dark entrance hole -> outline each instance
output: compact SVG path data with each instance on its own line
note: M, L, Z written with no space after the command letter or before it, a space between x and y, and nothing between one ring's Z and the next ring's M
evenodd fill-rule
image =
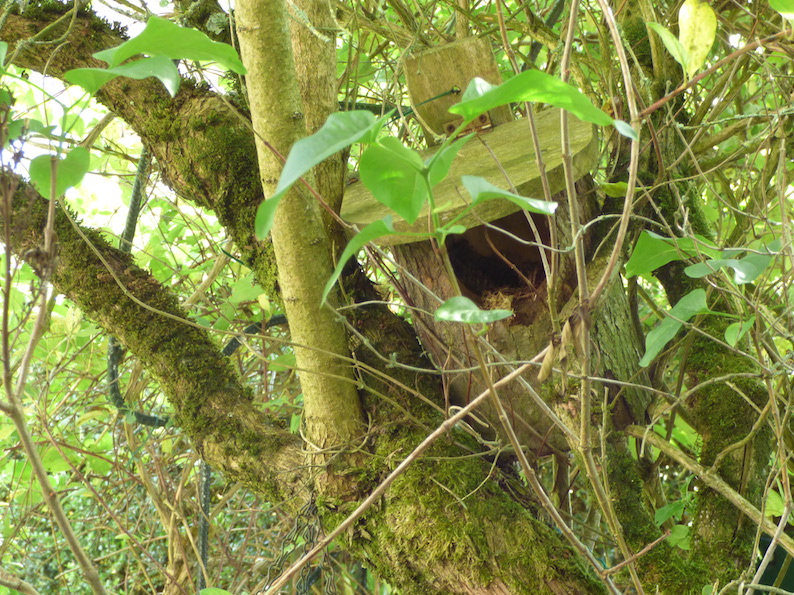
M527 219L530 214L517 212L487 224L471 228L461 235L455 235L447 237L447 248L454 271L464 293L481 304L486 294L495 292L516 293L529 291L534 292L545 282L545 276L536 237ZM538 216L533 219L542 243L549 245L549 229L546 218Z

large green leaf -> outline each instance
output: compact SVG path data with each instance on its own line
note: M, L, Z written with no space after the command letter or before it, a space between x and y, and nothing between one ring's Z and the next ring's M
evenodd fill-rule
M494 322L512 316L514 312L504 309L482 310L470 299L462 296L458 296L449 299L442 304L436 311L434 316L436 320L444 321L459 322L469 324L482 324Z
M790 20L794 20L794 0L769 0L769 4L772 8L778 12L785 18Z
M391 217L387 215L384 219L376 221L366 226L364 229L351 239L340 257L336 267L331 277L326 284L322 296L322 302L324 303L348 260L354 256L366 244L380 237L391 235L396 233L393 227Z
M90 163L90 153L85 147L76 146L62 159L49 155L42 155L35 158L30 163L29 172L31 181L40 194L45 197L50 197L51 189L52 160L54 159L56 163L55 198L59 197L69 188L77 185L83 178L88 171Z
M216 62L237 74L245 74L246 70L242 63L236 50L230 45L213 41L203 33L194 29L182 27L168 20L152 15L144 29L140 34L116 47L96 53L94 57L106 62L112 67L116 67L129 58L141 54L152 56L161 56L171 59L181 59Z
M689 266L684 271L689 277L698 278L708 275L724 267L728 267L734 270L734 281L739 285L753 282L762 274L772 261L781 244L780 240L774 240L768 247L769 253L752 253L740 259L732 258L712 259Z
M487 200L496 199L505 199L517 205L522 209L533 212L543 214L550 215L554 213L558 207L558 203L531 198L521 196L504 190L492 184L483 178L476 176L462 176L461 180L464 186L471 196L473 201L471 205L476 205Z
M576 88L551 75L535 70L528 70L497 86L492 85L479 77L472 80L463 95L461 102L452 106L448 111L462 116L465 122L471 122L480 115L499 106L517 102L543 102L568 111L584 121L600 125L613 125L616 121L603 111L594 106L590 100ZM631 126L626 125L618 128L619 132L632 138L636 136Z
M658 354L676 334L683 324L695 315L709 313L706 302L706 292L702 289L695 289L682 297L676 305L670 310L669 314L657 327L650 331L646 337L646 350L645 354L639 363L642 367L648 366Z
M158 78L164 85L171 96L175 96L178 91L181 78L175 65L171 59L163 56L146 58L108 69L87 68L70 70L65 73L64 77L68 82L79 85L89 93L93 94L106 83L119 76L124 76L138 80L150 77Z
M771 260L771 256L759 255L753 255L744 259L717 259L709 260L689 266L684 271L686 275L692 278L700 278L718 271L722 268L727 267L734 270L734 279L737 284L745 284L754 281L763 271Z
M626 276L631 277L649 273L675 260L682 260L701 253L710 256L719 256L719 251L711 245L707 239L696 235L694 240L690 238L670 238L645 230L640 236L629 260L626 264Z
M289 154L281 174L274 196L264 201L258 208L255 224L256 235L260 239L264 239L270 230L279 201L292 186L296 182L313 167L337 152L361 140L371 140L384 123L386 117L376 119L372 113L367 111L352 111L332 114L320 130L314 134L295 143Z
M359 164L359 172L361 180L373 195L376 200L388 207L410 224L415 222L428 198L428 191L424 177L424 163L417 152L404 146L397 138L388 137L369 147L362 155Z

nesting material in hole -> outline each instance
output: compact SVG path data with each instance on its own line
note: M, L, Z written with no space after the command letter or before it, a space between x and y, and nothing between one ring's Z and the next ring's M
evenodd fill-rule
M471 228L461 235L447 237L448 250L455 274L471 298L481 302L486 293L499 291L512 293L539 289L545 280L538 240L533 232L524 212L517 212L485 225ZM533 221L543 244L549 244L548 224L545 217L534 217Z

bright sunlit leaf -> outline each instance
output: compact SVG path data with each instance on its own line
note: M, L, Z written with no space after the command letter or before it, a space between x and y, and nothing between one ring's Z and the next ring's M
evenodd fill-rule
M171 59L161 56L145 58L116 67L107 69L87 68L70 70L64 74L65 80L81 87L89 93L94 94L106 83L119 76L123 76L138 80L150 77L154 77L162 82L171 96L175 96L178 91L181 79L178 70Z
M359 165L359 173L361 180L370 191L376 200L388 207L410 224L415 222L428 198L428 190L424 177L425 166L418 152L406 147L396 138L388 137L368 147L361 157Z
M717 21L715 12L707 3L701 0L685 0L679 11L679 42L688 56L687 65L685 69L689 78L693 77L705 63L716 36Z
M675 60L681 65L686 73L689 69L689 56L687 51L676 36L666 28L658 23L651 22L646 25L657 33L668 51Z
M263 201L258 208L255 223L255 229L258 240L264 239L270 231L279 201L292 186L312 168L337 152L359 141L372 140L385 122L387 116L376 119L372 113L367 111L350 111L332 114L321 128L314 134L300 140L292 147L281 174L274 196Z
M90 152L85 148L77 145L62 159L49 155L41 155L31 160L29 171L31 182L41 195L45 197L51 197L52 161L54 158L56 163L55 198L60 197L68 188L78 185L88 171L90 163Z
M450 112L462 116L465 122L469 122L486 112L500 106L518 102L542 102L565 110L575 115L583 121L605 126L615 124L615 120L594 105L581 91L558 78L536 70L529 70L517 75L502 84L495 86L479 78L473 79L464 93L461 101L450 108ZM629 131L634 138L634 132L629 125L618 130L622 135Z
M778 12L785 18L789 20L794 20L794 0L769 0L769 4L772 8Z
M215 62L238 74L245 74L246 70L242 63L236 50L230 45L213 41L203 33L197 30L183 27L163 18L152 15L143 31L135 37L114 48L95 53L93 56L108 63L112 67L116 67L131 57L141 54L153 57L160 56L173 60L180 59Z

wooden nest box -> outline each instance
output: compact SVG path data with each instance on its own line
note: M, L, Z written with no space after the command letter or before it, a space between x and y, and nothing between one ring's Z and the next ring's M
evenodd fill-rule
M466 208L470 199L461 182L461 175L481 176L500 188L511 191L511 184L519 195L543 199L544 193L529 127L525 119L514 120L509 106L502 106L487 113L471 125L479 134L467 143L457 156L446 179L434 188L434 200L442 224L446 224ZM440 136L455 130L462 120L447 110L457 102L471 80L478 76L493 84L502 82L487 38L469 38L410 56L404 60L404 70L411 102L431 143L435 135ZM485 238L483 224L489 223L531 242L536 240L525 215L515 203L505 200L488 200L459 222L469 230L464 236L479 254L492 251L485 244L494 243L508 252L505 256L538 262L523 245L513 246L505 234L491 233ZM402 232L427 232L429 228L429 204L411 226L374 199L361 181L348 186L340 213L343 219L361 228L390 214L394 217L395 230ZM565 183L560 135L560 109L549 109L535 114L535 122L548 183L552 196L565 190ZM592 171L598 159L598 145L594 126L569 115L570 147L575 180L580 180ZM397 245L417 242L417 237L392 235L376 240L381 245ZM533 221L548 236L548 218L535 215ZM460 244L458 236L450 236L451 245ZM435 150L431 147L422 156L426 160ZM448 93L452 89L461 89L460 93ZM475 294L477 288L469 287Z
M550 109L534 114L550 195L560 204L554 216L530 215L508 200L487 200L459 223L468 229L464 234L448 236L446 243L455 273L464 294L483 308L510 308L516 313L513 317L489 326L490 343L509 359L531 357L547 346L551 335L546 298L547 292L538 243L549 245L553 230L560 249L556 293L559 306L572 296L576 284L573 260L565 249L572 246L560 136L560 109ZM512 110L506 106L491 111L473 124L479 134L460 150L446 179L434 188L434 199L443 225L463 210L470 199L460 180L462 175L480 176L497 186L524 196L542 199L544 194L528 121L512 119ZM462 120L448 111L475 76L497 85L502 82L488 39L469 38L405 58L403 67L412 104L430 142L456 128ZM461 339L460 325L433 320L433 311L454 293L446 272L430 242L403 235L390 235L376 241L389 247L398 265L410 275L401 275L403 296L414 317L422 344L440 368L460 370L476 366ZM527 392L517 384L500 391L500 396L509 406L523 442L539 453L563 451L564 442L541 413L525 401ZM598 144L594 126L569 116L571 156L582 220L593 214L594 192L589 174L598 162ZM341 211L342 218L361 227L392 214L396 231L427 232L430 228L428 206L412 226L378 203L360 181L347 187ZM464 404L484 388L477 374L453 371L446 375L451 403ZM477 413L489 422L479 430L490 436L499 425L494 413L485 408ZM422 155L425 160L435 151L432 147Z

